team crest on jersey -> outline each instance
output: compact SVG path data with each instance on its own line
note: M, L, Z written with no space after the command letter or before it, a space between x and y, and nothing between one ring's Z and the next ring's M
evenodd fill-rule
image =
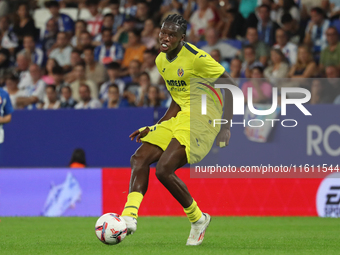
M183 68L180 67L177 72L178 76L181 77L184 75L184 71Z

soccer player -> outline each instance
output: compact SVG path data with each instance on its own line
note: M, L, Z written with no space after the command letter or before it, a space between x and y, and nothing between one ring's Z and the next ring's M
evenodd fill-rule
M190 84L190 78L212 78L216 79L221 78L230 78L223 67L218 63L207 53L184 41L187 28L187 23L181 15L171 14L163 22L159 36L161 52L156 59L157 68L166 82L166 86L172 97L172 102L166 113L155 126L142 128L129 135L132 141L136 136L136 142L144 142L131 158L131 165L132 169L130 182L129 193L122 215L127 224L128 234L133 234L137 228L138 209L148 188L149 166L153 163L158 161L156 168L156 175L159 180L169 191L176 200L180 203L192 224L190 234L186 245L198 245L202 243L205 231L210 222L210 216L206 213L202 213L183 182L174 172L179 168L188 163L196 163L203 159L210 150L215 139L220 148L228 145L230 136L230 124L213 127L211 119L220 119L224 113L223 119L231 120L233 111L231 94L229 90L225 91L224 112L221 104L216 104L216 108L209 108L208 115L200 115L190 116L190 105L199 103L199 110L201 101L202 89L210 89L198 83ZM221 94L220 89L213 90L217 93L212 96L220 98ZM190 145L190 136L195 138L195 142Z

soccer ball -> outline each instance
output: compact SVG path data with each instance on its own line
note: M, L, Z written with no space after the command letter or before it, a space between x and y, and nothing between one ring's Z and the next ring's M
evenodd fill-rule
M99 240L105 244L112 245L113 245L117 244L121 242L125 239L127 232L127 227L125 222L123 218L119 215L115 213L108 213L103 215L96 221L95 228L96 235Z

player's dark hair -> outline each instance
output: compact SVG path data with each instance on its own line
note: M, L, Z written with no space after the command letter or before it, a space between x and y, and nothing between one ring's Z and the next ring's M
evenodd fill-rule
M59 75L63 75L64 74L64 70L61 66L57 65L59 66L54 66L52 69L52 74Z
M170 14L164 19L163 23L170 22L168 23L173 23L179 26L183 34L186 34L187 28L187 22L181 15L175 14Z
M118 62L113 62L109 63L106 67L109 71L109 69L114 70L120 70L121 66Z
M72 165L70 164L77 162L75 163L79 163L82 164L86 166L86 159L85 152L84 150L80 148L76 148L73 152L72 155L69 165Z
M286 13L282 16L281 21L282 22L280 23L285 24L289 23L293 21L293 18L290 13Z

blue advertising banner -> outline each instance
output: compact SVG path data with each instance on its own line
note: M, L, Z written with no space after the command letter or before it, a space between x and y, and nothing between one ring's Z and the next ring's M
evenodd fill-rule
M6 169L0 169L0 216L46 216L50 217L65 216L98 216L102 214L102 169Z

